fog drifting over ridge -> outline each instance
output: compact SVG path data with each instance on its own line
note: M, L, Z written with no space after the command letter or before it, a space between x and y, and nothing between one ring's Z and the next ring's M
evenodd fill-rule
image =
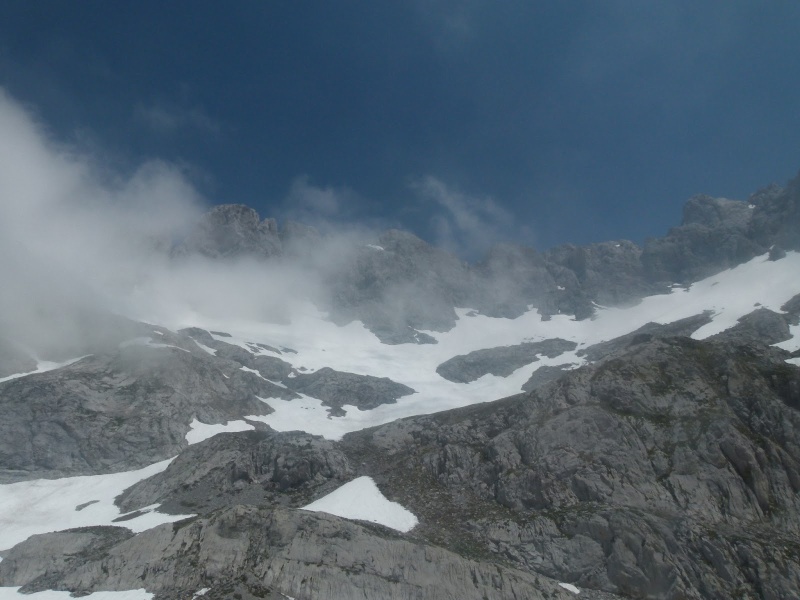
M173 325L190 323L194 314L218 314L223 311L256 318L285 318L290 299L297 294L311 296L318 287L314 273L320 269L301 270L290 264L267 265L250 260L214 260L196 256L171 257L171 246L180 242L208 207L178 167L158 160L144 163L127 176L108 170L100 158L55 141L30 113L0 88L0 250L6 259L0 262L0 335L34 352L58 355L66 346L80 347L85 339L103 335L94 314L106 312ZM329 240L325 255L335 257L349 244L344 240Z

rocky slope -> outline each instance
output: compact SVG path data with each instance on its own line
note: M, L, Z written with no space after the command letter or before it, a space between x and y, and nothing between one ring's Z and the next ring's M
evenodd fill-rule
M743 202L697 196L687 203L682 224L641 247L625 241L539 251L516 246L498 246L479 264L469 265L406 232L393 231L353 245L335 265L313 254L329 242L311 229L289 223L283 229L244 206L218 206L173 252L177 261L200 255L216 260L299 261L325 282L324 313L287 325L252 323L228 333L213 325L172 330L111 315L86 315L87 335L64 336L37 356L2 332L0 351L0 586L23 586L21 592L55 589L84 594L99 590L144 590L159 600L204 596L208 598L561 598L616 599L795 598L800 593L800 264L800 177L785 188L769 187ZM396 503L418 520L412 529L395 528L366 509L351 519L306 509L364 476L373 479L383 500ZM115 489L105 507L98 479L72 480L64 492L59 521L50 519L38 490L76 476L125 472L173 459ZM699 279L754 258L743 274ZM79 529L56 525L100 507ZM35 523L7 543L16 519ZM373 500L350 496L348 503L370 507Z
M787 353L764 346L695 341L682 336L647 340L633 339L628 346L535 392L484 405L395 422L332 442L299 433L244 432L218 435L183 452L167 470L134 486L118 500L127 512L160 502L163 510L199 512L202 518L160 527L130 539L116 531L90 530L33 538L5 556L0 568L2 584L82 590L145 586L162 598L177 597L178 591L209 587L229 593L234 589L278 590L293 597L443 597L567 597L551 580L572 582L583 589L634 598L792 598L800 583L800 369L785 364ZM386 494L417 514L421 522L410 535L292 510L360 475L371 475ZM112 541L75 552L87 535ZM40 548L57 548L51 557L42 559ZM437 581L434 572L450 573Z

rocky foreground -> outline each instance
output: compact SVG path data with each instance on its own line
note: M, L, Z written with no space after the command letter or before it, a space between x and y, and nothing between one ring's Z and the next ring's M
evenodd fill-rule
M643 335L593 365L578 369L535 391L492 403L406 420L347 435L340 443L305 434L262 431L221 434L185 450L165 471L132 487L118 501L126 512L162 502L162 510L199 515L134 536L122 528L100 527L36 536L8 551L0 565L0 582L30 591L41 589L97 590L146 588L160 598L178 598L205 587L209 598L243 597L348 598L568 598L572 594L554 583L571 581L585 592L583 597L678 598L791 598L800 586L800 370L784 362L789 353L755 343L738 344L726 338L702 343L685 337L651 338ZM408 507L421 521L410 534L295 509L360 475L371 475L386 496Z

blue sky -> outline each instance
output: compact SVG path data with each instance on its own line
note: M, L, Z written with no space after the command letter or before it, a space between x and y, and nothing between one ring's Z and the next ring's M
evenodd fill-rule
M202 0L174 2L28 1L8 0L0 5L0 86L35 114L57 140L99 155L109 170L123 173L153 156L179 164L209 203L240 202L256 207L262 215L332 224L351 222L377 227L400 226L472 258L500 239L524 242L541 250L559 244L626 238L639 242L678 223L683 202L695 192L742 199L771 180L783 184L800 169L800 4L793 2L716 2L445 0L214 2Z

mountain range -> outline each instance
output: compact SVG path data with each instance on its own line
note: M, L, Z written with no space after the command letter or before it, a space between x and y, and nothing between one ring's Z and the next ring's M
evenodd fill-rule
M784 599L800 597L800 175L783 187L770 185L743 201L696 195L685 204L681 224L641 246L626 240L538 251L519 245L496 245L481 262L469 263L402 230L332 237L302 223L279 224L242 205L217 205L176 238L150 240L152 250L184 272L206 264L217 269L178 311L102 310L96 302L35 310L36 329L8 325L0 343L0 598L62 598L71 593L96 599L392 599ZM238 289L225 274L257 278L259 287ZM132 299L159 294L134 285Z

